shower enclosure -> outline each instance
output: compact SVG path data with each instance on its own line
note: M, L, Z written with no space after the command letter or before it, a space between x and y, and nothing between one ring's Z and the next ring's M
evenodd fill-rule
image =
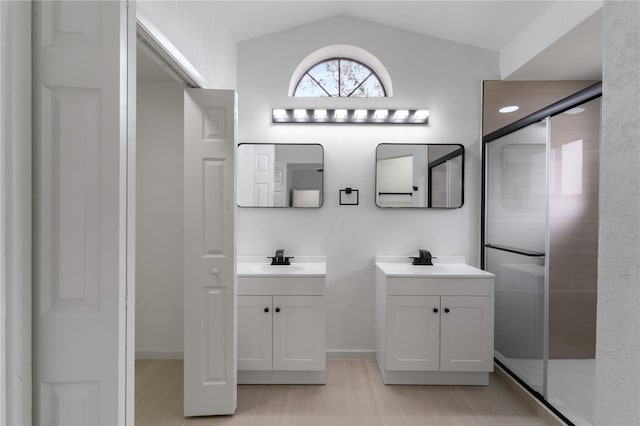
M498 363L523 383L539 398L571 422L577 424L592 424L594 419L598 222L598 177L601 82L485 136L483 140L483 203L482 262L484 269L495 274L495 357Z

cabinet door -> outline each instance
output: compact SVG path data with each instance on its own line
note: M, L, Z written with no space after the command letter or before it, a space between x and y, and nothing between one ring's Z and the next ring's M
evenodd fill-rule
M450 296L443 296L441 300L442 311L441 316L441 355L440 370L445 371L493 371L493 329L494 325L493 314L494 301L492 297Z
M324 298L323 296L273 296L273 346L273 370L324 370L326 354L325 343L326 324Z
M387 357L386 366L387 370L439 370L440 296L387 296L387 312L386 327Z
M272 296L238 296L237 300L238 311L237 350L238 357L237 370L272 370Z

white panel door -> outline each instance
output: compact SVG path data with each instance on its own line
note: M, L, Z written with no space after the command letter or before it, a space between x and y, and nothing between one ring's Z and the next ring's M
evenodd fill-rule
M237 335L238 343L238 370L272 370L272 296L237 296L238 311L237 318L238 320Z
M288 200L287 193L288 195L287 174L287 163L280 161L275 161L274 166L274 207L288 207Z
M254 206L261 207L270 207L274 206L274 175L275 153L275 146L272 144L254 145L254 162L253 160L254 169L253 173L254 177Z
M442 311L441 318L441 355L440 370L445 371L492 371L494 350L493 345L493 329L494 325L493 314L494 299L490 297L452 296L443 296L441 300Z
M33 347L33 420L36 425L112 425L125 423L125 331L127 259L126 209L129 81L127 73L135 51L128 50L128 37L135 37L134 21L128 19L128 2L100 2L47 1L33 3L33 168L34 172Z
M387 362L386 369L391 370L410 371L415 370L434 371L439 369L440 335L440 296L387 296L387 325L386 330L387 352Z
M326 333L326 323L325 304L323 296L273 296L273 370L324 370L326 366L326 351L325 347Z
M184 205L184 416L231 414L236 410L236 325L235 245L234 218L235 208L234 177L234 140L236 120L235 92L230 90L186 89L184 96Z

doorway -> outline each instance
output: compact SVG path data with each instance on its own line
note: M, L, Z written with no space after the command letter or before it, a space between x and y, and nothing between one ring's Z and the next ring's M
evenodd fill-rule
M164 359L183 358L184 416L232 414L236 407L235 350L235 259L234 236L235 201L234 197L235 107L235 91L202 89L202 79L193 78L190 66L172 45L159 44L154 37L151 52L142 45L141 50L172 77L180 76L178 86L160 72L142 81L138 93L138 135L140 139L136 167L140 176L136 185L136 198L141 207L137 209L136 227L137 253L139 258L137 279L141 313L137 323L140 335L137 347L139 358ZM149 392L155 396L166 391L164 386ZM148 64L143 55L141 71ZM170 400L175 404L175 395Z
M136 259L135 380L136 384L135 403L136 424L152 424L172 413L182 413L183 339L183 239L183 185L184 163L183 136L183 89L188 85L175 74L170 74L167 66L139 39L137 45L137 100L136 207ZM159 393L153 390L164 389Z

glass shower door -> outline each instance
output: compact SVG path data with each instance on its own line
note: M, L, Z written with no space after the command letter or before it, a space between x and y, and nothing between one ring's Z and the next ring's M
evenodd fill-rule
M600 109L601 100L598 98L550 118L549 203L548 348L547 374L548 380L546 399L576 424L591 424L595 422L595 367L597 292L599 173Z
M485 239L485 269L495 274L495 357L518 376L535 391L544 396L546 388L546 310L547 268L545 263L547 248L547 198L548 118L486 144L486 182Z

